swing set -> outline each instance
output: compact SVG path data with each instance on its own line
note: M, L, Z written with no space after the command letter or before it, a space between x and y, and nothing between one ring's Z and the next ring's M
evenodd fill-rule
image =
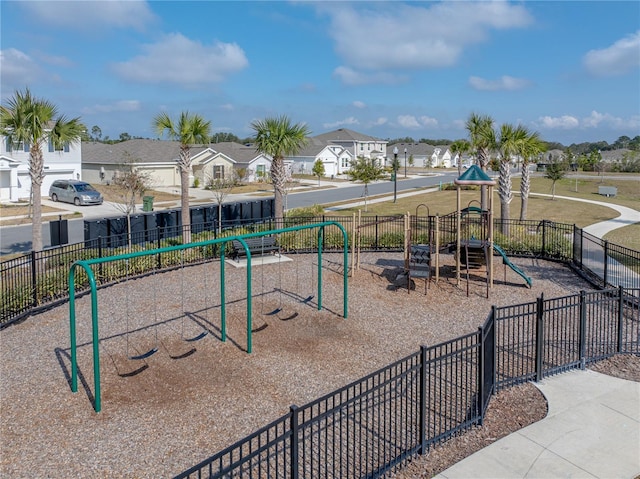
M284 228L198 242L93 259L76 261L70 268L68 276L69 292L70 359L71 363L71 390L75 393L78 389L78 375L75 288L76 269L80 268L85 271L90 289L93 363L94 383L94 411L101 412L99 329L98 286L92 266L107 263L121 261L129 262L132 258L157 255L180 251L181 255L181 268L184 268L184 251L195 248L204 248L219 244L220 284L220 321L221 341L226 343L225 270L225 252L227 243L236 240L243 246L247 261L246 276L246 353L252 353L252 322L253 316L252 293L252 254L246 239L310 229L318 229L317 238L317 309L322 310L322 256L325 227L330 226L337 226L343 234L343 318L348 318L348 239L346 231L340 223L332 221ZM127 338L127 357L132 360L143 360L158 352L158 342L157 329L155 329L156 345L141 354L130 354ZM200 341L209 333L204 329L194 337L181 336L186 342ZM183 281L181 287L183 312L185 290ZM305 297L301 302L308 303L314 296ZM127 325L129 320L129 313L127 309ZM157 310L153 318L157 321ZM130 273L127 269L127 280ZM158 303L154 300L154 306Z

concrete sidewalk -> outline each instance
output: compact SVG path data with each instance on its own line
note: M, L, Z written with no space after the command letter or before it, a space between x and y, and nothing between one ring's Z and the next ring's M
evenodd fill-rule
M548 378L536 384L548 401L548 414L544 419L505 437L461 461L438 475L437 479L502 478L636 478L640 473L640 383L620 379L587 370L575 370Z

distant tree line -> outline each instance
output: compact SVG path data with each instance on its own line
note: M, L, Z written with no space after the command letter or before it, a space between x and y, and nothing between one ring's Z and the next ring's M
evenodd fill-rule
M108 144L113 144L126 141L133 139L145 139L144 137L138 136L132 136L126 132L121 133L117 139L108 136L103 137L102 132L99 126L94 125L90 131L85 129L82 136L82 141L90 141ZM243 144L253 143L254 139L250 137L242 139L232 133L224 132L218 132L208 136L208 142L212 143L233 142Z
M617 150L622 149L628 149L634 151L640 151L640 134L632 138L625 136L621 136L614 142L610 144L607 141L575 143L567 146L557 142L551 142L543 141L546 151L557 149L564 151L568 148L576 155L588 155L592 152ZM413 137L402 137L387 140L389 144L403 143L407 144L416 143L423 143L435 146L449 146L456 142L449 139L430 139L422 138L416 141Z

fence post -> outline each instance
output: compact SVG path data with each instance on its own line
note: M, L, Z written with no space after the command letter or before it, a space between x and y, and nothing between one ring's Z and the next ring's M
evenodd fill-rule
M156 226L156 245L157 249L160 249L161 245L160 231L160 227ZM158 253L157 258L157 269L160 270L162 266L161 259L161 255L162 254Z
M608 283L608 241L604 239L604 255L603 259L604 263L603 283L603 287L606 288Z
M377 251L379 243L378 238L379 231L378 230L378 215L376 215L375 218L375 240L374 247Z
M536 326L536 361L535 365L536 371L536 382L542 381L543 376L543 357L544 349L543 345L544 337L544 325L543 321L544 309L544 302L543 295L542 293L538 299L537 297Z
M35 308L38 303L37 280L37 263L36 259L37 251L31 251L31 270L32 292L32 307Z
M583 268L584 260L584 231L581 227L580 230L580 270L584 272L584 266Z
M102 246L102 237L98 236L98 258L102 258L103 257ZM99 266L99 272L101 279L104 279L104 271L103 267L104 263L100 261Z
M419 440L420 444L419 455L425 455L427 447L426 440L426 401L427 403L426 394L426 365L427 367L426 355L427 347L421 344L420 351L420 365L419 402L420 400L419 409Z
M546 257L546 222L544 219L542 222L542 253L541 251L542 257Z
M295 405L291 405L290 408L291 417L290 424L291 433L290 440L290 465L291 469L290 474L291 479L298 479L299 475L299 470L298 472L299 464L298 459L299 451L298 453L299 447L298 441L299 433L299 423L298 412L299 408Z
M580 368L585 370L585 366L586 362L585 360L586 324L586 292L581 289L579 299L579 317L580 321L579 342L579 352Z
M485 363L484 359L485 355L484 326L479 327L477 332L480 346L479 357L479 366L477 369L477 376L478 398L476 402L480 415L479 425L482 426L484 421L484 397L485 393L484 388L484 373Z
M621 284L618 289L619 291L618 317L618 326L617 349L617 353L623 353L623 336L624 304L624 289Z

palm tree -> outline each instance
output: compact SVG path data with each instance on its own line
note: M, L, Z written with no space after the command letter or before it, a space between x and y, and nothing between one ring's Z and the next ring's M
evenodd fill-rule
M180 172L181 190L181 219L183 231L183 243L191 243L191 237L189 201L189 177L191 170L191 162L190 145L198 143L204 144L209 142L211 125L210 121L205 121L200 115L196 114L191 115L189 112L182 112L177 122L175 122L165 113L161 113L156 116L153 121L153 127L159 136L166 136L171 140L180 142L180 151L177 163Z
M458 155L457 165L458 167L458 175L460 176L462 173L462 156L471 150L471 146L469 142L463 139L460 139L453 142L450 146L450 150L454 155Z
M310 131L306 125L301 123L293 125L288 117L284 115L279 117L271 117L252 122L251 126L256 133L255 142L256 150L271 157L272 161L270 172L274 190L274 215L277 227L281 227L284 213L283 202L284 193L287 176L284 161L285 156L297 154L306 144Z
M509 235L510 205L513 198L511 176L511 163L512 157L521 151L521 147L529 136L529 132L524 127L520 126L515 127L510 124L502 124L500 131L500 135L498 147L500 155L500 166L499 171L498 194L501 205L501 212L502 234Z
M497 148L497 142L494 129L494 120L489 116L472 113L466 123L466 128L469 132L471 149L475 155L480 168L485 172L490 160L491 152ZM487 205L487 190L486 186L481 186L481 208L486 211Z
M11 147L22 144L29 145L29 173L31 181L31 193L33 204L32 251L39 251L43 250L42 231L42 185L44 177L44 164L43 145L51 143L55 151L61 150L65 144L76 143L80 141L85 129L79 118L68 119L64 116L58 114L57 107L49 101L34 97L28 88L23 92L17 91L7 102L6 106L0 107L0 134L6 137L7 145Z
M545 150L544 144L540 138L538 132L532 132L527 135L526 141L519 145L519 149L518 153L522 159L520 191L521 195L521 200L520 221L525 220L527 215L529 192L530 194L530 174L529 167L531 160L535 158Z

